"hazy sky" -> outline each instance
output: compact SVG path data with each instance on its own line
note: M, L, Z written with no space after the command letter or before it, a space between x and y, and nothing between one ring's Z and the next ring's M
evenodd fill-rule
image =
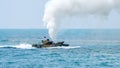
M5 29L12 28L18 28L22 29L27 28L47 28L43 25L42 18L43 17L45 2L46 4L47 0L0 0L0 28L7 28ZM61 23L62 28L120 28L120 14L117 13L113 11L110 15L109 14L108 20L102 20L97 18L91 17L87 18L89 19L77 18L79 17L75 18L71 17L72 18L63 19L62 21L62 25Z

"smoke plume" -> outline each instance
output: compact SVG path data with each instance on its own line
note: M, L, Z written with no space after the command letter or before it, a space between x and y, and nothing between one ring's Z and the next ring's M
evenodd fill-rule
M119 11L120 9L120 0L48 0L48 1L45 6L45 10L43 19L44 23L49 31L50 38L53 39L55 38L57 31L59 27L60 21L58 24L58 21L62 18L69 16L78 16L87 15L87 16L89 15L108 16L110 12L114 10L115 11Z

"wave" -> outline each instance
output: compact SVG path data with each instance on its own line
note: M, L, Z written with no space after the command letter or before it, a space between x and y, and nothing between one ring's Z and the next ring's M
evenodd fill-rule
M12 47L23 49L33 49L34 47L33 48L31 44L21 44L19 45L14 46Z
M12 48L25 49L34 49L34 46L33 48L31 44L20 44L18 45L3 45L1 46L0 44L0 48Z

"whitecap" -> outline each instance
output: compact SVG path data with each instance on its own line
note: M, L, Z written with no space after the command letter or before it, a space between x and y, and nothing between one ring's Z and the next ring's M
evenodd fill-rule
M34 49L34 46L33 48L31 44L18 44L20 45L13 46L11 47L22 49Z

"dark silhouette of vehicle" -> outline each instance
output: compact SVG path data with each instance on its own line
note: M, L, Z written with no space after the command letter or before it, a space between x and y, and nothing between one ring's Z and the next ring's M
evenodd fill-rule
M45 40L42 40L42 43L41 44L37 43L39 44L33 44L32 47L41 48L51 47L64 46L69 46L69 44L64 44L64 40L63 42L59 42L55 43L54 42L49 40L49 39Z

